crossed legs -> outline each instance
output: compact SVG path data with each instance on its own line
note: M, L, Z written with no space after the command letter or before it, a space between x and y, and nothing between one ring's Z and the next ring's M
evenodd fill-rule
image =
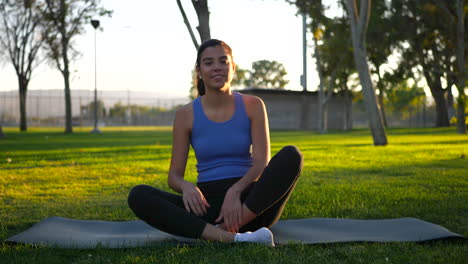
M227 242L233 242L235 235L211 224L219 212L222 202L222 198L213 203L206 216L201 218L189 213L185 210L181 196L166 192L147 185L137 185L131 191L128 198L128 205L138 217L150 225L162 231L180 236ZM293 190L302 169L302 155L295 146L287 146L280 150L271 160L259 179L242 197L244 211L241 232L254 231L262 227L271 227L280 217L285 205Z

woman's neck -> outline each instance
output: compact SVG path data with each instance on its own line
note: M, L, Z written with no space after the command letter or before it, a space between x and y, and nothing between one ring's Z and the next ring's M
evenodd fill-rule
M228 89L218 90L209 90L207 89L203 99L203 105L212 108L217 108L223 106L230 105L228 104L232 102L232 92L229 87Z

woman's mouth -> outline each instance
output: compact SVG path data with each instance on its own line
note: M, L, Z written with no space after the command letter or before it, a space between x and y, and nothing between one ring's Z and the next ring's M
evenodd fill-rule
M224 78L224 75L213 75L211 78L213 79Z

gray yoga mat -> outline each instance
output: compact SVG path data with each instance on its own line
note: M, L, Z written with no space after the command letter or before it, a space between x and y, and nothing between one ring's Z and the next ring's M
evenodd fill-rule
M276 244L297 243L305 243L309 244L360 241L383 242L410 241L423 241L447 238L465 238L460 235L452 232L441 226L413 218L406 218L375 220L364 220L321 218L313 218L309 219L285 220L279 222L271 228ZM111 248L124 248L153 246L157 243L171 241L187 243L195 242L197 240L174 236L156 229L141 221L131 221L119 222L88 220L78 220L59 217L50 217L36 224L29 229L4 241L41 245L64 248L93 248L100 246Z

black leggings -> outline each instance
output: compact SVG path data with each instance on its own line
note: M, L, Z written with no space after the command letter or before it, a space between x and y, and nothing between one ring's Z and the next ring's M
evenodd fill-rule
M209 182L197 183L198 187L204 195L210 205L206 214L200 217L186 211L183 203L182 196L160 190L147 185L137 185L129 192L128 203L135 215L150 225L162 231L175 235L199 239L207 223L214 224L215 219L219 216L226 192L240 178L234 178ZM277 153L270 161L257 182L253 182L241 195L241 200L257 217L242 227L239 232L254 231L262 227L270 227L278 221L286 203L292 192L302 169L302 155L295 146L286 146Z

